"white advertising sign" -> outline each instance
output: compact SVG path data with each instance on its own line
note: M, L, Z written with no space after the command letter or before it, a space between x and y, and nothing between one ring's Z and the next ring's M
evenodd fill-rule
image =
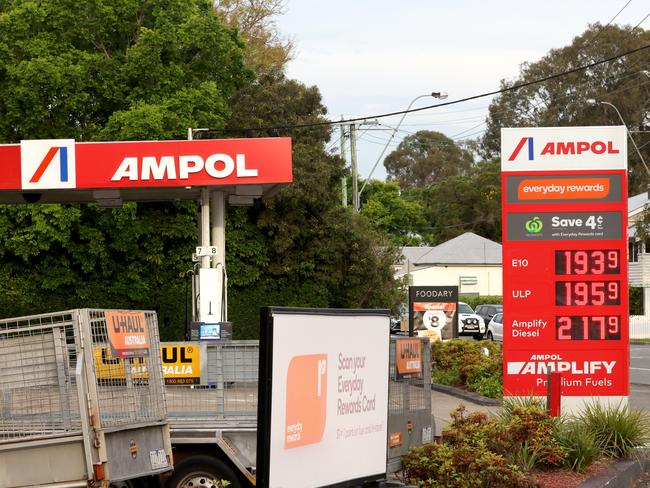
M368 314L346 315L309 314L273 312L272 341L272 373L268 487L273 488L318 487L380 475L386 472L386 452L388 401L389 349L389 315Z
M597 169L625 169L627 151L626 126L603 126L601 127L573 127L549 128L545 127L527 128L501 128L502 152L502 172L535 171L588 170Z

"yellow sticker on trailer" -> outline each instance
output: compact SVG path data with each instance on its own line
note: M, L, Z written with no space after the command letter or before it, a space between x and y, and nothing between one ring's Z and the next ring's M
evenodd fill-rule
M162 363L165 381L166 384L200 384L201 376L201 356L200 347L193 344L175 344L171 345L161 345Z
M167 385L201 384L202 363L201 345L194 343L184 343L160 345L164 380ZM131 379L140 380L148 379L146 358L128 358L124 359L115 357L111 354L111 349L107 346L95 346L93 350L97 380L101 382L116 380L125 380L125 362L130 369Z

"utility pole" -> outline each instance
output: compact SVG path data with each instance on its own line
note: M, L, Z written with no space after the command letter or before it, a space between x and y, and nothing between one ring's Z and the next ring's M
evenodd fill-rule
M358 213L359 209L358 184L357 163L356 140L356 125L353 123L349 125L350 140L351 146L351 160L352 182L352 196L353 210Z
M344 124L340 124L340 156L344 163L344 166L347 166L346 156L345 133L345 128ZM342 187L342 204L343 208L347 208L347 180L346 176L343 176L341 181ZM341 116L342 121L344 116Z

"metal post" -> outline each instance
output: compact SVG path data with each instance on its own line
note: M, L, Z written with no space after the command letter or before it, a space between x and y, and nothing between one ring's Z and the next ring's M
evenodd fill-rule
M206 188L201 188L200 202L201 208L200 216L201 228L201 236L200 240L201 246L210 247L210 191ZM203 256L200 258L201 268L205 269L210 267L210 256Z
M340 124L340 156L344 163L344 166L347 166L346 154L345 135L345 128L344 124ZM342 204L343 208L347 208L347 180L346 176L343 176L341 181L342 187Z
M351 161L352 183L352 202L354 211L359 212L358 184L357 163L356 138L356 126L354 123L349 126L350 135L351 151Z
M225 315L224 311L225 285L225 260L225 194L221 191L211 191L211 237L212 245L217 247L217 253L212 259L212 267L220 270L222 278L221 284L222 288L221 311L219 315L220 320L224 320Z

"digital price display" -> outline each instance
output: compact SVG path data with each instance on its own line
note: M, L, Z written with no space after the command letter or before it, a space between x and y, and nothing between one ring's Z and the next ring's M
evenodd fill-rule
M560 275L589 275L620 274L620 250L612 249L614 250L561 250L555 251L555 274Z
M620 305L620 281L557 281L555 284L555 305L568 306L591 306L614 305Z
M556 317L556 338L561 341L568 340L619 340L621 337L621 326L620 316L600 316L562 316Z
M592 396L626 400L628 393L629 363L627 233L627 149L625 127L571 127L502 129L503 286L504 320L504 394L516 396L547 395L548 372L555 371L561 374L562 404L578 405Z

